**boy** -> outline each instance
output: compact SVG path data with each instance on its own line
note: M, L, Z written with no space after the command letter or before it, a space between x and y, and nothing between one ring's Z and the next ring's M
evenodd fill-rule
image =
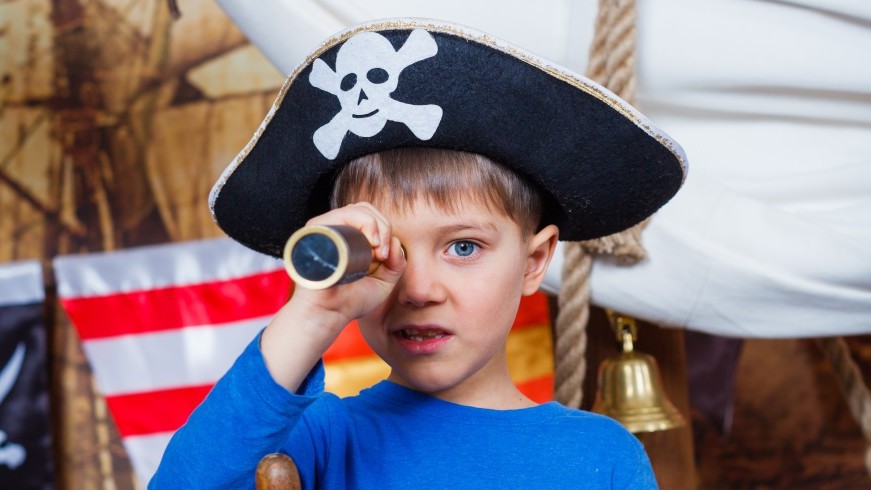
M305 488L497 488L651 488L657 485L640 443L611 419L550 403L537 405L517 391L508 374L504 345L521 297L536 292L559 239L581 240L613 233L641 221L667 201L683 182L686 161L679 147L626 104L593 83L485 35L460 27L433 21L399 19L360 26L326 42L288 79L262 127L217 183L209 200L214 217L229 235L255 249L278 257L289 235L304 224L350 225L367 236L379 267L365 279L319 291L299 288L170 442L152 488L251 488L256 464L263 455L281 450L295 458ZM354 397L341 399L323 392L322 355L344 326L356 318L366 341L392 368L388 379Z

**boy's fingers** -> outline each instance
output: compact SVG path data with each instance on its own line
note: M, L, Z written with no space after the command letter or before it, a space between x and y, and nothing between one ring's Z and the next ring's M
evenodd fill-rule
M404 271L406 259L405 250L400 241L397 237L391 237L390 241L387 245L389 248L389 255L383 260L377 261L377 265L370 270L369 275L381 281L391 283L395 283Z
M356 228L362 232L372 247L375 260L382 262L388 259L391 233L391 226L389 222L379 210L369 203L365 202L360 202L336 209L309 220L309 224L335 225L344 224Z
M360 202L352 205L372 219L369 223L364 224L359 228L366 236L373 248L373 252L377 261L387 261L390 249L391 227L389 222L380 211L368 202Z
M389 271L398 277L404 270L406 259L405 250L400 241L397 237L391 237L389 248L389 254L384 263Z

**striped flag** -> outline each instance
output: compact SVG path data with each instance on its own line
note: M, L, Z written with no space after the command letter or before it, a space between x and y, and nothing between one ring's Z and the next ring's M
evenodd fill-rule
M22 489L54 489L54 481L49 423L49 393L45 327L43 314L44 290L41 265L35 260L0 265L0 487Z
M60 257L54 260L60 301L79 334L85 353L139 478L146 483L156 469L168 441L250 341L286 301L292 286L281 261L252 251L227 238L139 248L116 252ZM537 401L551 400L552 366L549 314L546 298L540 294L525 299L508 344L511 373L521 390ZM341 396L350 395L386 377L390 369L368 348L354 324L345 329L325 355L326 389Z

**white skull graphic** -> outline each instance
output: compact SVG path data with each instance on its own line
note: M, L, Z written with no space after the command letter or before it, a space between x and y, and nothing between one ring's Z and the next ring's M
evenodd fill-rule
M332 120L317 130L312 137L315 145L327 159L336 158L347 131L362 137L371 137L379 133L388 120L404 123L421 141L430 139L440 123L443 111L438 105L411 105L394 100L389 96L397 87L400 74L407 66L435 55L438 48L432 36L424 30L418 29L413 31L402 47L397 52L385 37L373 32L363 32L352 37L340 47L337 55L335 72L320 57L314 61L309 79L313 86L335 95L341 104L341 110Z

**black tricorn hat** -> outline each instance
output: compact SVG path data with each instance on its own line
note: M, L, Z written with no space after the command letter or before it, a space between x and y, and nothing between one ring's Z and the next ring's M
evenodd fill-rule
M372 22L343 31L320 46L285 82L273 106L252 139L226 169L211 191L209 203L214 219L229 236L253 249L279 258L289 236L312 217L328 210L331 185L339 168L364 154L404 147L430 147L479 153L515 170L541 190L545 203L544 222L558 224L561 240L584 240L610 235L639 223L665 204L680 189L686 174L686 158L680 146L619 97L592 81L484 33L450 23L419 19L395 19Z

